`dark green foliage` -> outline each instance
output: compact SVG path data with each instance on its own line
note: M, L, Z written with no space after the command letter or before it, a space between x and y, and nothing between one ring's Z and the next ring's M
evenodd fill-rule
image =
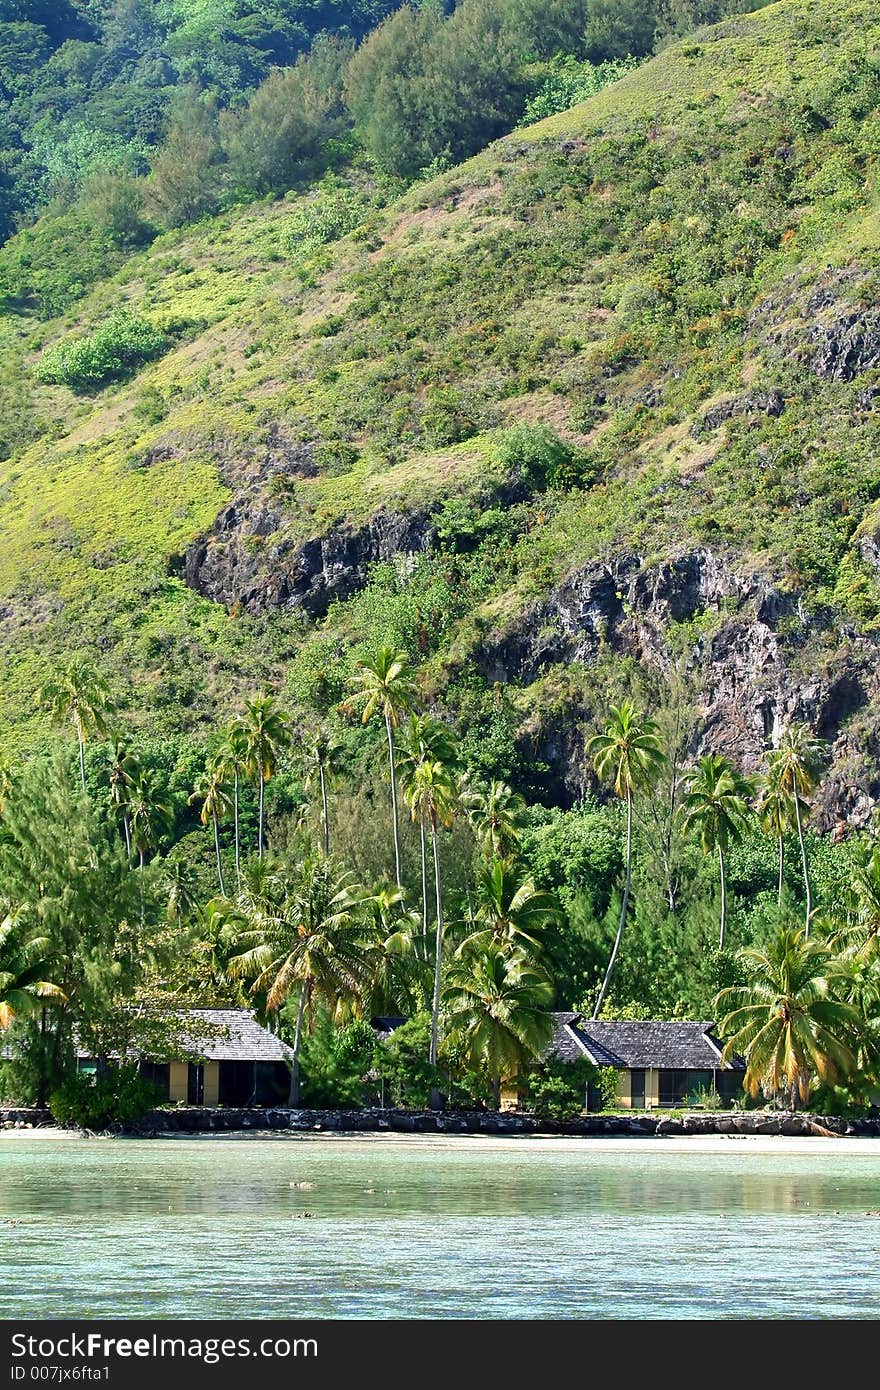
M105 1130L135 1123L159 1102L160 1096L158 1088L140 1075L137 1066L112 1066L103 1077L81 1072L73 1075L59 1086L49 1097L49 1107L56 1122L63 1127L75 1126L86 1130Z
M418 1014L395 1030L386 1042L377 1047L375 1067L380 1078L384 1081L386 1104L416 1108L424 1108L428 1105L432 1088L442 1083L438 1073L427 1062L431 1028L430 1014Z
M590 1109L611 1109L615 1103L617 1072L611 1067L600 1068L583 1059L571 1063L547 1062L531 1070L525 1080L525 1106L540 1117L560 1121L574 1119L587 1108L588 1091L600 1101L600 1105L591 1104Z
M126 310L120 310L90 334L64 342L44 354L38 369L39 379L44 382L63 385L78 393L86 393L128 376L144 363L161 355L169 345L167 337L150 323Z
M303 1041L301 1052L301 1098L303 1105L319 1108L360 1108L364 1103L370 1083L368 1078L373 1066L373 1057L377 1045L374 1031L365 1020L357 1020L343 1028L335 1028L326 1010L320 1010L310 1031Z

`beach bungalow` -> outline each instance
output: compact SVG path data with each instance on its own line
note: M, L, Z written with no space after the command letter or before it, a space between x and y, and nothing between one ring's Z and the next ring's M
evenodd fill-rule
M556 1030L545 1057L569 1063L583 1058L600 1067L613 1067L617 1072L616 1106L622 1109L650 1109L680 1107L700 1093L715 1091L726 1105L741 1094L745 1064L738 1056L723 1064L721 1045L713 1035L711 1022L679 1021L592 1021L575 1012L555 1013Z
M289 1096L291 1049L259 1023L251 1011L239 1008L192 1008L174 1010L168 1027L162 1030L164 1040L158 1055L141 1054L139 1065L142 1074L158 1086L163 1103L237 1107L285 1105ZM95 1063L85 1055L79 1057L80 1070L90 1070Z

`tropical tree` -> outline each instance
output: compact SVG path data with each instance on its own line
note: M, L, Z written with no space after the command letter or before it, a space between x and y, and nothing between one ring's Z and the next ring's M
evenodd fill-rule
M850 910L846 921L833 931L832 938L844 958L864 963L880 960L880 845L875 845L868 856L856 865L853 872L849 899Z
M84 751L87 736L92 733L102 738L106 733L106 719L112 708L107 684L100 672L83 657L77 656L52 680L43 686L37 697L38 706L48 711L53 723L73 722L78 744L80 773L82 789L86 790Z
M244 720L240 717L235 717L226 727L215 753L215 759L222 772L224 782L232 781L233 795L234 849L236 881L240 886L241 878L240 829L240 781L242 774L246 774L248 766L247 735Z
M160 836L173 824L173 808L161 789L157 775L152 769L139 765L132 776L129 789L129 805L131 849L138 855L139 868L143 869L146 856L156 851Z
M0 818L3 815L14 790L15 780L14 763L8 758L0 755Z
M53 971L49 961L51 953L51 942L47 936L28 936L15 912L9 910L0 922L0 1032L7 1030L16 1015L32 1014L47 1001L66 1002L66 996L60 987L47 978Z
M625 881L618 928L608 965L592 1016L597 1019L602 1008L618 955L626 921L631 886L632 854L633 800L636 789L649 786L665 764L665 755L660 743L656 724L630 702L626 701L619 706L611 706L609 722L604 731L590 738L587 749L599 779L610 782L615 794L626 803Z
M449 726L429 715L412 714L404 727L400 760L406 787L409 783L416 768L429 761L441 764L450 770L457 764L459 751L457 739ZM428 960L428 906L426 828L424 822L419 818L422 913L422 948L424 960Z
M213 759L206 768L189 800L190 804L201 803L200 820L205 827L210 820L213 827L213 835L220 893L225 896L226 891L224 880L219 835L219 824L233 806L229 793L229 785L226 779L226 765L221 761Z
M304 1021L320 1001L332 1011L360 999L369 969L359 908L362 894L334 861L319 854L304 861L290 884L269 860L244 867L242 891L229 906L228 938L231 951L226 970L231 978L250 980L250 996L263 1000L266 1012L274 1015L292 996L297 999L291 1062L290 1106L299 1106L299 1063Z
M552 894L537 889L534 882L519 865L504 859L495 859L479 867L475 884L473 921L476 927L458 948L457 955L461 956L476 947L486 949L493 944L504 944L537 961L542 957L546 929L558 923L561 915L556 901Z
M719 950L724 948L727 909L725 856L732 841L739 839L746 824L749 812L747 799L753 792L752 784L740 775L729 760L719 755L711 754L699 758L696 768L687 773L685 781L686 788L681 805L683 822L686 828L696 832L704 855L717 854L720 883L720 917Z
M505 942L495 941L483 949L472 949L452 962L443 995L444 1015L447 1036L460 1042L473 1066L485 1068L491 1081L495 1107L500 1108L501 1081L512 1077L542 1053L550 1041L553 1031L553 1019L549 1012L554 996L553 984L532 958L510 948Z
M278 705L276 699L271 693L263 692L246 701L241 723L246 768L258 787L258 858L262 860L264 849L264 803L265 783L275 774L279 754L289 743L289 718Z
M191 868L182 860L172 859L164 862L162 880L166 895L166 918L169 923L175 922L179 933L183 932L185 918L199 915L199 886L197 877Z
M475 834L480 851L487 860L507 858L515 853L519 846L519 833L523 824L523 816L526 808L523 799L504 782L497 779L487 783L465 781L461 790L461 803Z
M771 767L761 783L756 809L760 824L766 834L776 839L778 848L778 905L781 909L784 884L784 838L794 823L794 809L792 797L781 787L778 768ZM802 812L808 809L805 803L801 802Z
M799 1098L806 1105L814 1076L827 1085L853 1072L857 1066L854 1045L860 1025L859 1011L839 997L844 975L826 944L808 940L804 927L783 924L765 949L745 948L736 955L746 979L745 985L723 989L716 998L715 1009L721 1017L720 1030L726 1038L722 1056L725 1063L737 1052L746 1059L745 1085L751 1095L787 1092L793 1110Z
M799 843L806 901L805 918L805 933L809 936L812 907L812 891L803 829L804 815L802 810L806 799L816 787L823 754L824 745L812 735L804 724L792 724L785 730L776 749L770 751L767 758L769 773L784 794L791 799Z
M322 811L322 845L325 856L330 854L329 812L328 801L328 784L345 769L346 761L344 745L330 735L326 729L320 729L306 747L306 768L305 787L308 792L317 780L320 792Z
M439 857L439 828L452 828L457 805L456 787L449 770L440 762L426 760L413 769L405 794L413 819L424 825L430 832L434 867L436 924L435 935L434 979L432 1001L432 1021L429 1059L431 1066L436 1066L438 1051L442 960L443 924L442 892Z
M130 860L132 853L130 822L130 788L140 766L138 755L129 745L123 734L116 730L111 739L111 757L109 773L111 805L122 822L127 854Z
M414 683L408 667L406 654L383 646L374 661L365 660L358 663L358 672L354 678L355 689L345 703L347 707L360 708L362 724L367 724L376 712L382 716L385 723L389 760L393 837L395 864L395 882L402 887L400 857L394 741L394 730L398 727L401 715L409 709L414 697Z
M364 923L369 969L364 1002L369 1013L379 1015L409 1012L424 1006L424 997L419 997L420 969L416 953L416 935L419 923L418 913L407 910L404 891L391 884L379 884L363 897L360 907Z

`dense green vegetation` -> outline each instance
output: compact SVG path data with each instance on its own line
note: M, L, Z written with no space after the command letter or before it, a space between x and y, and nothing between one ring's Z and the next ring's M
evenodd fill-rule
M397 1092L489 1095L515 1059L539 1050L539 1031L488 1027L479 1059L443 1040L474 1035L471 997L494 998L497 1021L522 989L544 1010L549 980L559 1006L709 1018L720 988L742 989L784 931L814 993L856 1010L864 1034L842 1042L836 1069L858 1095L847 1056L869 1077L876 966L860 954L854 983L850 932L866 928L873 831L831 843L807 823L820 781L840 758L873 789L876 712L869 698L828 725L851 741L822 759L798 721L761 766L740 766L703 741L706 665L737 612L733 597L663 621L642 644L614 645L603 616L577 659L553 657L566 635L551 596L572 574L628 559L638 571L701 546L741 576L764 575L780 596L776 633L793 682L875 651L880 592L870 554L878 500L876 392L878 21L865 0L787 1L666 45L717 8L464 2L452 12L401 10L355 48L381 11L345 25L323 14L260 68L171 66L141 160L95 158L40 186L46 213L0 248L4 377L0 391L0 620L7 659L0 671L0 737L32 829L9 830L0 894L27 927L8 941L24 990L51 983L76 1005L44 999L60 1067L74 1017L106 1023L128 998L162 999L169 982L197 997L269 999L250 965L281 960L318 888L330 902L331 943L355 941L347 982L318 971L299 1020L304 1093L353 1093L369 1066L354 1041L313 1045L349 1012L397 1008L415 1017L394 1072ZM72 941L26 916L52 876L19 848L51 816L82 826L81 854L103 865L118 921L94 917L87 896L62 930L83 933L84 979L27 974ZM465 980L452 967L479 911L500 918L512 883L553 899L537 963L484 941ZM310 613L282 595L321 538L342 549L346 583ZM639 713L642 734L663 756L623 777L600 753L612 709ZM467 787L512 798L517 853L479 822ZM352 567L368 526L413 517L417 540ZM54 766L49 718L66 710L79 736L80 774ZM130 979L109 944L122 922L145 942ZM232 709L265 721L266 747L245 753ZM88 125L113 86L104 79L68 116ZM71 661L94 677L84 704L70 708ZM22 170L37 146L23 114L12 143ZM25 63L16 112L38 99L36 67ZM180 933L192 942L197 976L177 979ZM39 1001L27 1048L39 1061L46 1038ZM294 1039L300 994L277 1006ZM269 901L277 936L250 938ZM91 25L111 10L96 4L69 9ZM257 7L223 8L226 32ZM166 5L158 48L180 24ZM44 1058L30 1078L57 1077Z

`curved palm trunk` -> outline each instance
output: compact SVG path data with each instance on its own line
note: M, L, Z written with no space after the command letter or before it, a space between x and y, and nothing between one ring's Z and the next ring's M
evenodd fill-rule
M302 1037L302 1026L307 992L304 983L300 991L300 997L297 1012L290 1079L290 1085L288 1103L290 1108L298 1108L300 1099L300 1082L299 1059Z
M122 816L125 842L126 846L127 856L130 862L132 855L131 835L127 810L123 808Z
M436 1066L438 1051L441 972L442 966L442 943L443 927L441 885L439 860L437 826L432 818L432 843L435 881L436 925L434 982L433 992L431 1038L429 1059L431 1066Z
M212 814L215 848L218 877L221 895L225 897L226 893L223 875L219 837L219 821L216 811Z
M323 765L319 763L320 791L321 789L322 808L323 850L325 857L329 855L329 827L328 802L325 773Z
M393 735L390 714L386 712L385 717L389 756L391 787L391 793L396 886L402 888L401 877L396 782Z
M632 791L628 790L627 798L626 865L625 884L619 926L604 979L592 1016L593 1021L599 1017L611 978L621 942L626 919L631 882L632 852L632 818L633 814Z
M422 894L422 953L423 959L427 964L428 958L427 940L428 930L427 874L427 854L424 822L419 820L420 836Z
M724 950L726 922L726 878L724 852L720 841L717 847L718 852L721 896L719 950Z
M80 770L82 790L86 793L86 783L84 759L84 737L81 725L77 722L77 732Z
M782 903L784 880L784 839L781 834L778 839L778 908L781 909Z
M799 808L799 802L797 788L794 790L794 804L805 889L806 902L805 938L809 936L810 922L812 907L812 898L805 844Z
M239 887L241 878L240 865L240 846L239 823L239 775L237 766L234 771L234 824L235 858L236 879Z
M263 855L264 810L264 795L265 781L261 771L259 779L258 831L258 859L262 861Z

